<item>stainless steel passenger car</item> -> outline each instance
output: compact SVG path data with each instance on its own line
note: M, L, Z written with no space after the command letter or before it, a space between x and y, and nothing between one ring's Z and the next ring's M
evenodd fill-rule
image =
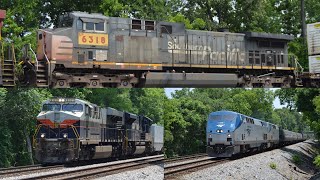
M101 108L96 105L79 99L59 98L55 98L45 102L41 111L37 118L38 126L34 136L34 143L35 156L38 161L43 164L54 163L66 163L81 160L87 160L114 157L124 157L145 154L161 153L163 150L163 140L157 136L163 136L163 127L153 124L152 120L146 117L116 110L112 108ZM150 131L157 128L157 134Z

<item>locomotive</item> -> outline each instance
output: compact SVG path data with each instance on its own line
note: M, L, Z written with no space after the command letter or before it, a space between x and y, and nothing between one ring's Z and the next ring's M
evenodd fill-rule
M54 98L44 102L42 109L37 118L38 124L33 139L33 146L36 159L43 164L70 163L72 162L97 159L101 159L113 157L118 158L141 155L158 154L163 153L163 135L164 131L163 127L152 123L151 119L147 117L117 110L109 107L103 108L83 100L71 98Z
M24 64L30 64L31 58L35 59L34 67L30 68L36 72L28 75L30 84L34 84L38 87L66 88L71 87L87 87L91 88L108 87L286 87L295 86L297 65L295 59L288 55L288 42L295 38L289 35L248 32L244 33L218 32L190 30L186 29L184 24L180 23L113 17L107 17L101 14L91 14L83 12L72 12L61 15L59 25L54 29L39 29L37 36L37 49L35 53L28 52L29 46L24 49Z
M246 153L255 151L259 151L280 146L291 144L299 142L306 140L309 136L306 134L293 132L285 130L274 124L250 117L236 112L228 111L217 111L219 112L214 112L209 115L207 125L206 132L207 146L206 150L209 156L216 157L230 157L237 154Z

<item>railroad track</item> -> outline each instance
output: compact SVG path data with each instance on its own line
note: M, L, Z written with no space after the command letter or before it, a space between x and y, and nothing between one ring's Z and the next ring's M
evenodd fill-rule
M198 154L190 155L186 156L182 156L171 158L165 159L164 162L167 163L171 163L181 161L192 159L201 158L201 157L205 157L209 156L205 153L202 153Z
M19 169L29 168L42 166L40 164L36 164L36 165L21 166L16 167L4 168L0 168L0 172L12 170Z
M230 161L229 159L219 159L211 157L206 157L208 158L205 158L189 161L179 163L172 165L165 165L164 170L165 179L169 179L174 176L176 177L178 175L183 172L183 173L196 170L201 168L205 168L209 166L221 164Z
M150 165L151 164L162 162L164 159L163 155L157 155L159 156L154 156L137 159L132 159L125 162L121 162L105 163L96 166L80 167L73 169L63 171L51 172L47 172L40 175L36 175L32 177L28 176L22 177L24 176L20 176L19 179L23 180L24 179L53 179L58 180L81 179L86 179L92 177L102 177L108 175L119 173L126 171L135 169L139 169Z
M40 165L31 165L29 166L23 166L19 167L5 168L0 169L0 177L4 176L7 177L15 176L19 176L23 174L29 174L34 172L35 171L40 171L44 170L57 169L65 167L62 165L49 166L43 167Z

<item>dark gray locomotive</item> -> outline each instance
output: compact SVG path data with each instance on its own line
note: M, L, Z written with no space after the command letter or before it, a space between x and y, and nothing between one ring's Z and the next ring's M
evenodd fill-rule
M152 124L152 120L146 117L116 110L111 108L102 108L88 102L79 99L59 98L55 98L45 102L41 111L37 118L38 124L33 143L36 158L41 164L62 163L67 163L76 161L98 159L114 157L128 157L138 155L157 154L163 152L163 134L164 130L162 126Z
M207 152L209 156L216 157L230 157L236 154L253 152L254 151L259 151L276 147L295 143L306 140L310 135L299 133L293 132L279 128L277 125L257 119L240 114L235 112L227 111L220 111L218 112L214 112L210 114L208 119L206 132L207 136Z
M82 12L73 12L61 16L59 26L55 29L39 29L38 34L38 44L35 64L36 78L29 78L40 87L53 87L57 88L80 87L89 87L93 88L102 87L244 87L289 87L295 84L296 61L288 55L288 42L294 39L288 35L249 32L245 33L216 32L187 30L184 24L158 21L111 17L107 17L100 14L90 14Z

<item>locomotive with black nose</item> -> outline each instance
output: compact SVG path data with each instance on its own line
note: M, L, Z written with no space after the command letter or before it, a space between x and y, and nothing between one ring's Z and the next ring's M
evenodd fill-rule
M53 98L44 103L42 109L37 118L38 124L34 137L33 145L36 159L41 163L45 164L56 163L67 163L76 161L97 159L113 157L125 157L151 154L162 153L163 149L163 127L152 123L151 119L147 117L117 110L109 107L103 108L83 100L70 98Z

